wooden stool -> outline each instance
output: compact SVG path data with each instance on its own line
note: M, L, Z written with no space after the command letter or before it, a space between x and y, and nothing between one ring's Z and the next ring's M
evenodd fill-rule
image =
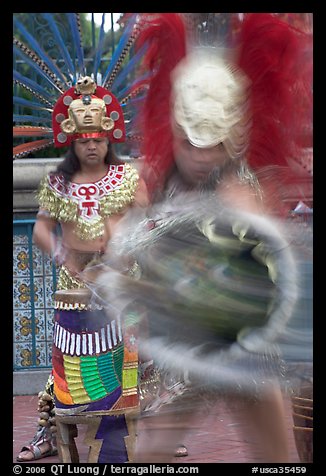
M301 386L292 397L292 403L293 429L296 447L297 449L300 462L305 463L313 463L313 389L312 384L308 385L307 384Z
M78 435L78 424L88 425L83 443L89 448L87 463L97 463L102 446L103 439L95 439L98 430L104 413L98 414L93 414L81 415L56 415L57 437L57 445L59 457L62 463L79 463L79 455L75 440ZM128 431L128 435L124 439L125 444L128 456L128 462L132 461L134 455L136 434L135 418L126 416L126 420ZM112 414L107 415L112 417Z

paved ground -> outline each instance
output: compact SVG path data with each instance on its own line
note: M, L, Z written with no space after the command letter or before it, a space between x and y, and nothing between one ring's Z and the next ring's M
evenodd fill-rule
M195 463L251 463L261 460L258 450L243 435L239 430L242 424L240 418L234 416L223 404L219 403L214 410L211 415L207 415L187 437L184 442L188 448L189 456L181 458L175 458L174 462L182 464ZM15 396L13 404L13 462L16 462L16 457L22 446L30 441L34 434L38 417L37 410L37 395L33 396ZM295 444L293 432L292 410L289 401L285 400L287 411L287 421L290 450L290 463L300 463ZM84 429L81 425L76 441L80 456L80 463L86 463L88 448L83 443ZM50 463L59 463L58 455L35 461L35 464Z

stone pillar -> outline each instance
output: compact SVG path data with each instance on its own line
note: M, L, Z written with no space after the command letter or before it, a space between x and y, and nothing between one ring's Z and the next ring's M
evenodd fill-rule
M59 158L42 159L38 158L36 159L18 159L13 162L13 210L14 214L32 213L36 213L38 206L35 195L41 179L49 172L56 169L57 165L63 160Z

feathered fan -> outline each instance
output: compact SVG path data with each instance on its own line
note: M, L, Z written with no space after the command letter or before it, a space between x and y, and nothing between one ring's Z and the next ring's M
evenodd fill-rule
M114 94L123 108L127 141L140 140L132 129L133 104L142 100L142 94L145 88L145 77L141 78L137 77L137 67L140 63L145 47L136 54L133 54L132 47L141 27L141 21L139 15L135 13L128 16L128 21L122 33L118 44L108 65L104 68L105 61L101 61L105 52L105 39L104 25L105 13L103 13L96 50L92 52L92 61L87 58L84 49L80 21L80 14L76 13L55 14L51 13L35 14L45 30L51 35L52 41L56 46L57 55L47 53L44 46L28 30L20 20L18 14L14 14L14 31L16 35L13 40L14 52L22 65L14 68L13 79L17 93L13 98L15 109L27 110L28 114L14 114L13 119L14 123L13 132L14 138L23 138L25 142L13 147L13 159L25 156L29 153L48 147L54 143L53 132L51 124L53 108L59 98L70 88L75 85L79 77L87 75L92 76L98 85L108 89ZM60 23L63 14L66 18L69 29L69 41L65 40ZM68 42L72 47L67 47Z

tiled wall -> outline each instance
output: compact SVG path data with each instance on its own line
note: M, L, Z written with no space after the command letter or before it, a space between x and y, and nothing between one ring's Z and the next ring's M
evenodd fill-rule
M32 232L34 220L14 220L13 249L13 356L14 370L26 370L30 368L50 368L53 325L53 294L55 286L56 271L50 258L39 250L32 242Z

